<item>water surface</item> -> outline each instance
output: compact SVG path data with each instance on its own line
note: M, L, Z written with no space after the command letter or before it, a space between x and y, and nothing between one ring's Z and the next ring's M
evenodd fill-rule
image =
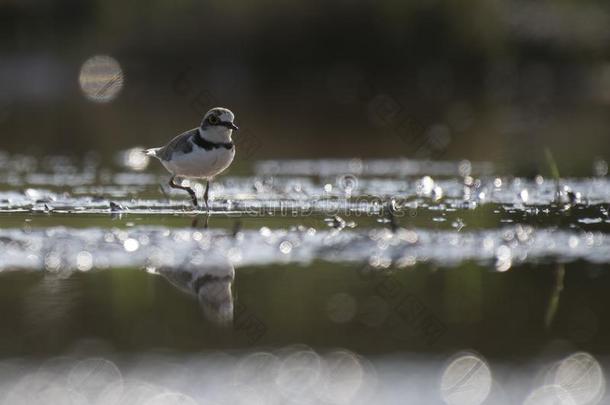
M479 404L547 403L584 404L604 403L610 332L603 320L608 316L610 184L607 177L550 179L540 175L529 178L514 177L485 162L445 162L402 160L261 161L249 170L230 172L212 184L211 212L190 206L187 194L166 188L167 176L133 149L121 152L111 165L89 155L81 160L0 154L0 308L4 314L0 336L1 399L6 403L37 403L45 398L69 399L76 403L242 403L366 403Z

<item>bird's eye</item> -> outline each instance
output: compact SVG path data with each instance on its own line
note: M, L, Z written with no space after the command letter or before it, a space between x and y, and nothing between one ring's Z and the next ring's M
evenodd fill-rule
M219 118L215 115L211 115L208 119L209 123L213 125L215 125L219 123Z

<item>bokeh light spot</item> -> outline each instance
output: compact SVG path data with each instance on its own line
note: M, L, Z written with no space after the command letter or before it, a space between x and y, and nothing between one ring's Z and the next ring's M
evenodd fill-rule
M103 103L111 101L116 98L123 86L124 82L124 75L119 63L114 58L104 55L96 55L86 60L82 65L79 76L79 83L85 97L91 101Z
M555 379L555 384L560 386L570 394L576 404L597 404L603 396L605 392L605 380L603 372L600 365L594 357L587 353L579 352L568 357L561 362L556 372Z
M76 263L78 270L83 271L87 271L91 269L93 265L93 257L90 252L86 251L82 251L77 254L76 259Z
M131 238L125 240L123 245L125 250L128 252L133 252L139 249L139 242L135 239Z
M490 369L482 359L472 354L466 354L458 357L452 361L444 371L441 381L441 396L445 403L449 405L479 405L485 401L490 392L492 384L492 378Z

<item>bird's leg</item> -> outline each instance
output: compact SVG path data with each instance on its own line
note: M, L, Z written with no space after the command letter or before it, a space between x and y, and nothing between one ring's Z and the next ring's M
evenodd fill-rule
M206 186L205 191L203 196L205 205L209 212L208 196L209 198L209 190L210 180L206 181Z
M164 196L167 202L169 203L170 198L165 188L162 184L159 184L159 189Z
M191 223L191 228L196 229L199 225L199 217L197 214L193 219Z
M172 176L169 182L169 185L171 188L184 190L188 192L191 197L194 206L197 207L198 203L196 195L193 189L192 188L179 185L174 182L175 176Z
M191 227L194 229L198 228L200 223L200 216L196 214L191 223ZM208 229L209 221L209 215L206 215L204 218L203 229Z

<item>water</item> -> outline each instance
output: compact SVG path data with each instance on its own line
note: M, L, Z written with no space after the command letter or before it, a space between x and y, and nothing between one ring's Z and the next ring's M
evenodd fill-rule
M385 160L260 161L250 167L237 167L211 185L211 213L191 207L187 194L165 187L168 177L133 148L107 162L92 154L80 159L0 155L0 308L3 314L0 338L0 403L39 403L50 398L84 404L155 403L309 403L536 404L604 404L609 333L607 328L610 249L610 184L607 177L554 179L514 177L489 163Z

